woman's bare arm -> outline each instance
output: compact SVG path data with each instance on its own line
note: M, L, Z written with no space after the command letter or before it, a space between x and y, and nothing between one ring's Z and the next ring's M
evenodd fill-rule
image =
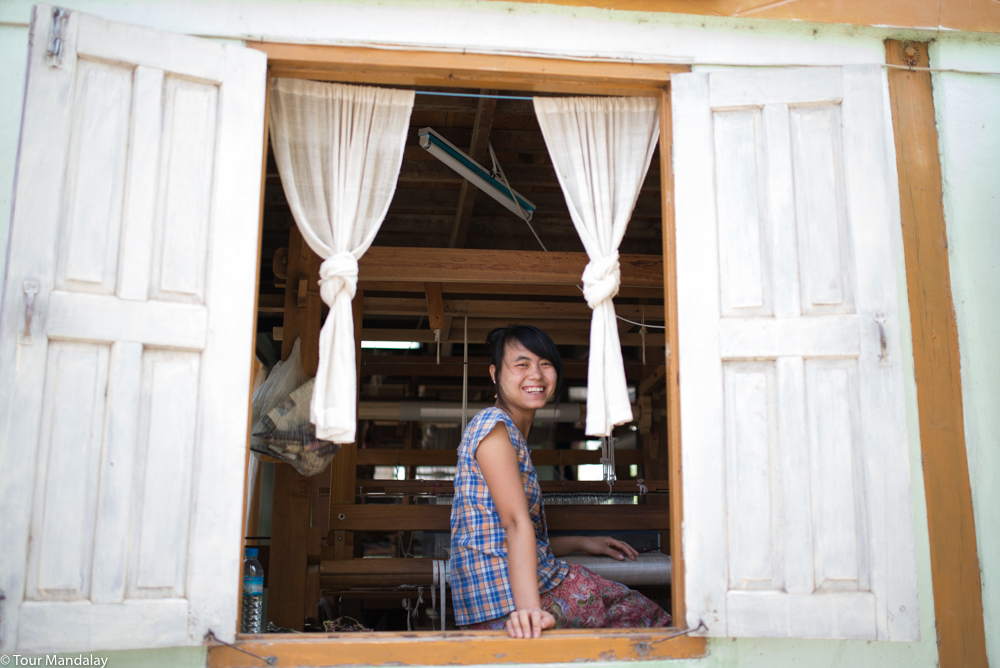
M626 556L633 561L639 553L628 544L609 537L587 536L560 536L558 537L550 537L549 541L553 554L557 557L568 555L578 551L587 554L612 556L622 561Z
M555 621L551 614L542 610L538 588L537 543L518 464L517 455L503 424L498 424L477 446L476 459L487 485L506 535L507 543L509 579L516 609L508 623L508 631L512 637L539 637L543 629L552 627Z

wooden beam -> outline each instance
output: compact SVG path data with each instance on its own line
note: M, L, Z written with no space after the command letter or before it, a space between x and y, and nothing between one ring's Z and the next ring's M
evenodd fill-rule
M411 494L433 495L438 494L452 494L454 490L453 481L423 480L360 480L357 487L357 494L361 495L365 493L390 495ZM608 492L608 484L602 481L538 481L543 494L574 493L600 494ZM614 493L637 493L639 489L637 480L617 480L614 484ZM668 484L667 480L644 480L642 484L646 487L649 494L668 491Z
M281 329L281 339L282 343L281 360L287 360L291 353L295 339L298 335L301 327L300 320L304 319L304 313L300 313L297 302L297 289L299 277L306 263L303 247L307 247L303 240L297 227L293 226L289 231L288 254L288 263L287 267L288 275L284 297L283 322Z
M491 132L490 141L498 153L547 153L547 147L540 132L536 130L512 130L497 128ZM404 163L418 159L432 164L437 163L461 179L454 171L445 166L419 146L419 127L411 127L408 131L406 142L406 151ZM458 128L442 127L434 129L450 142L459 146L470 145L472 134L471 128ZM503 100L498 103L498 110L510 102ZM533 109L530 115L535 115ZM555 169L547 165L549 169Z
M445 326L445 313L442 296L442 287L440 283L424 283L426 300L425 304L430 330L443 330Z
M483 318L572 319L590 321L593 312L583 300L581 292L579 303L546 301L483 300L449 299L441 301L442 315L463 316ZM365 315L421 316L427 314L430 303L430 293L424 302L416 298L369 297L365 303ZM664 320L664 306L615 304L616 315L636 321L644 315L648 322L659 322Z
M490 137L497 102L497 98L480 98L478 102L476 116L469 145L469 156L475 161L482 163L487 156ZM463 248L465 244L479 188L463 178L454 222L449 241L449 248ZM489 95L496 94L496 90L483 89L480 93Z
M361 332L365 341L409 341L432 344L435 340L432 330L366 328ZM557 345L570 345L589 346L590 342L589 328L581 328L579 332L560 330L552 330L547 333ZM665 339L663 334L646 334L644 343L639 333L620 335L620 344L627 347L654 346L663 346ZM470 342L484 342L491 328L471 329L471 321L468 333ZM460 327L454 327L446 339L442 338L442 342L460 343L464 341L464 330Z
M258 294L257 309L257 314L279 314L284 313L284 305L285 299L284 295L266 294Z
M224 645L212 645L207 651L207 668L259 668L261 661L256 656L276 656L281 666L360 666L478 665L566 663L569 656L575 662L609 662L650 661L701 657L707 654L707 638L688 635L674 637L675 629L569 629L546 632L541 638L528 641L510 639L503 632L472 631L329 634L297 634L252 636L239 643L239 649Z
M659 365L652 373L640 383L638 390L638 395L646 395L663 383L666 375L666 365Z
M546 521L549 531L592 531L596 530L633 531L657 530L669 528L669 507L660 505L550 505L545 508ZM402 531L407 530L450 531L451 505L413 505L369 503L360 505L331 505L331 527L336 530L353 531Z
M557 297L578 297L582 294L576 283L563 285L543 284L474 282L458 281L446 283L442 285L444 295L515 295ZM389 281L385 280L375 281L362 280L358 285L368 293L413 293L418 296L423 290L419 283L399 280ZM664 295L663 286L645 287L622 286L619 291L618 298L662 300Z
M361 281L433 282L486 282L520 284L527 283L574 286L580 284L582 273L589 260L585 253L528 251L469 250L465 249L372 247L359 261ZM621 285L663 289L663 264L661 255L621 255Z
M673 72L689 71L689 66L653 63L586 61L538 57L489 55L464 52L441 52L259 42L247 42L247 46L266 52L271 76L334 81L413 86L452 86L464 88L490 88L510 90L563 92L578 95L609 95L658 96Z
M362 449L357 452L357 465L404 466L457 466L457 450L447 449L435 449L421 450L386 448ZM532 460L535 465L574 466L600 463L600 450L556 450L532 450ZM642 453L638 450L618 450L615 455L617 465L629 465L642 463Z
M668 472L670 489L671 527L684 527L681 460L679 370L677 298L676 248L672 146L672 119L671 92L669 87L664 90L660 99L660 156L662 187L662 244L663 297L666 311L675 315L667 321L666 333L668 350L666 384L666 404L667 412L665 436L667 442ZM670 531L670 552L672 559L672 615L675 625L686 629L685 569L682 530Z
M908 294L912 329L924 483L925 487L939 661L942 668L987 665L980 569L966 448L958 337L951 292L946 223L943 212L941 171L930 72L888 69L888 78L896 152ZM885 41L887 63L928 67L927 43Z
M445 164L435 159L431 160L418 159L419 153L405 155L398 179L399 183L466 183L465 179ZM558 187L559 183L553 166L543 164L532 164L507 163L503 164L505 175L516 189L521 185L532 185ZM656 192L660 190L660 175L658 167L652 166L640 190L644 192ZM512 148L505 149L509 153L547 152L543 142L530 143L516 136L515 140L535 150L520 151ZM491 136L490 140L498 154L505 152L504 147ZM469 137L469 130L451 129L453 134ZM466 145L466 141L452 140L450 133L446 138L459 145ZM486 163L481 159L477 159L482 164ZM515 131L520 134L525 131Z
M442 356L440 365L436 363L436 358L432 356L402 355L362 355L361 375L406 376L450 377L461 378L463 374L463 359L459 356ZM587 380L587 360L564 360L564 379L569 380ZM471 380L479 377L487 380L490 360L485 357L470 357L469 374ZM635 382L641 380L642 366L640 362L625 362L626 377L628 381Z
M310 480L297 472L290 464L277 464L275 468L271 540L269 560L268 620L280 626L301 631L304 626L304 602L307 571L307 552L309 540L310 494Z

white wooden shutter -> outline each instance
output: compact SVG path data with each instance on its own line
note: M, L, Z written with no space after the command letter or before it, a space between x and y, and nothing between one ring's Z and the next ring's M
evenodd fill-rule
M266 60L263 54L239 47L110 22L73 11L56 20L51 6L34 8L7 271L0 320L0 512L1 653L68 651L200 644L209 627L223 639L234 636L238 601L241 518L256 269ZM62 44L59 56L50 56L54 23ZM37 286L32 315L26 319L28 295Z
M681 74L672 78L676 207L679 340L687 624L706 623L709 636L727 636L917 640L919 633L895 259L890 226L899 222L891 208L894 164L888 151L883 75L879 66Z

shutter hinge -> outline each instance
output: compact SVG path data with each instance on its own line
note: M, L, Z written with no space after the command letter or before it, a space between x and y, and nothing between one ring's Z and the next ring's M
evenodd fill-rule
M63 48L65 40L66 29L70 14L70 10L56 7L52 9L52 22L46 54L46 63L51 67L61 68L63 65Z

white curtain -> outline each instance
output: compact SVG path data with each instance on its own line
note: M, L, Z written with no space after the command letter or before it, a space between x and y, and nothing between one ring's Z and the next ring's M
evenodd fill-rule
M358 261L373 242L393 196L401 164L415 92L277 78L272 82L270 108L270 135L279 172L294 219L306 242L324 260L320 269L320 293L330 310L320 334L320 358L311 405L311 420L316 426L317 438L338 443L354 443L356 427L356 363L352 305L358 282Z
M619 248L659 137L658 102L655 98L557 98L534 98L534 108L573 222L590 260L582 276L585 299L593 311L591 324L586 421L586 435L609 437L614 426L630 422L632 417L613 301L620 284Z

